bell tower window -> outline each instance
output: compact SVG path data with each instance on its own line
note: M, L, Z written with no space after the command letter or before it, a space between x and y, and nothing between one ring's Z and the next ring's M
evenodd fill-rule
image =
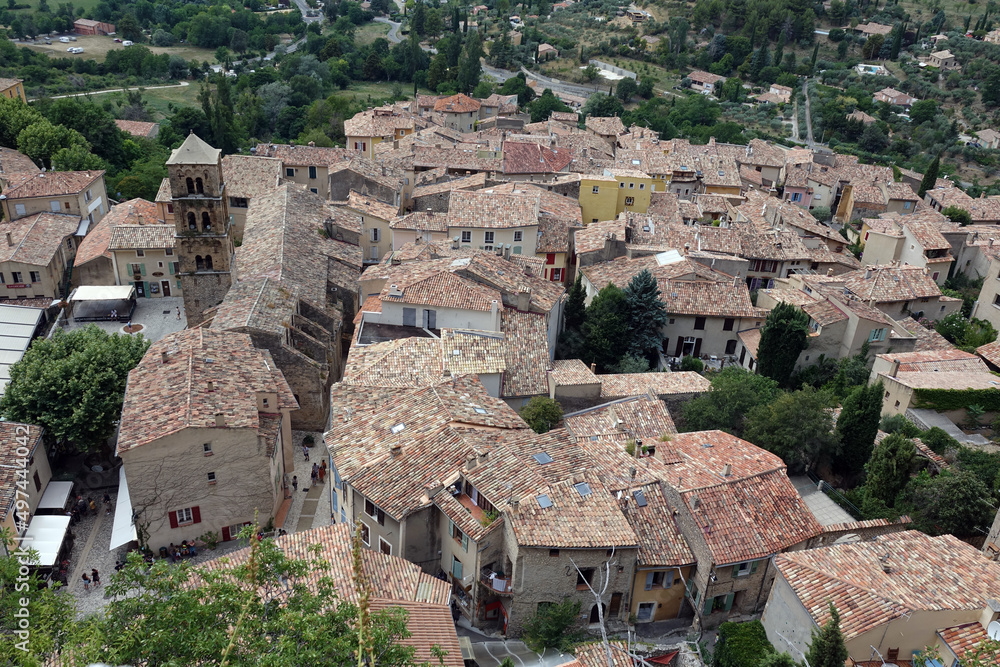
M204 259L204 263L206 271L207 270L213 270L213 262L212 257L211 255L207 255Z
M186 184L187 190L189 194L195 194L195 186L194 182L192 178L188 177L186 180Z
M196 186L197 194L204 194L203 182L201 178L200 177L196 179Z
M202 225L205 231L210 231L212 226L210 217L208 212L202 212Z
M205 262L201 255L195 256L196 270L205 270Z
M187 212L187 218L189 230L195 231L197 230L197 226L195 214L192 212Z

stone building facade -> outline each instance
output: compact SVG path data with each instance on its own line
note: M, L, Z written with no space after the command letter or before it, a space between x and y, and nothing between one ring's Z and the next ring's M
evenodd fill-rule
M192 133L179 148L175 149L166 163L168 171L177 242L178 275L181 284L189 326L195 326L206 320L205 311L221 303L233 282L233 260L235 245L222 169L221 151L210 146Z

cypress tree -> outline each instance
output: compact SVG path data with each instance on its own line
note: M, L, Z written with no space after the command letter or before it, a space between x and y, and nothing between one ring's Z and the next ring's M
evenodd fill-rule
M895 60L898 58L901 45L902 36L905 29L905 24L898 24L895 29L893 39L890 50L890 60Z
M762 329L758 351L758 372L776 381L782 387L787 386L799 355L807 346L808 324L809 316L791 304L779 303L769 314Z
M937 180L940 166L940 156L938 156L933 161L925 173L918 190L918 197L923 198L927 190L934 188Z
M563 313L564 318L563 322L565 330L578 330L582 325L585 319L585 291L582 285L581 275L578 275L568 294Z
M819 633L814 633L807 656L807 661L810 667L843 667L849 655L839 624L840 614L832 603L830 609L831 618L823 625Z
M634 276L625 290L625 297L627 308L628 336L628 352L637 357L648 357L661 347L663 338L661 332L668 319L664 304L660 297L660 291L655 277L647 269Z
M883 387L881 381L871 386L860 386L853 390L843 402L841 413L837 421L836 429L843 447L842 453L837 462L845 475L852 476L861 472L872 453L881 415Z

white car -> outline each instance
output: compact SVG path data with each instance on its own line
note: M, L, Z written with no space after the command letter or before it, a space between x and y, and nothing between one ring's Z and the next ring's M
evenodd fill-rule
M70 47L67 51L74 54L79 54L84 52L84 49L81 47Z
M69 37L63 36L65 37L60 37L59 40L62 43L70 43L70 41L71 41Z
M121 44L125 47L127 47L133 45L133 41L127 40L126 40Z

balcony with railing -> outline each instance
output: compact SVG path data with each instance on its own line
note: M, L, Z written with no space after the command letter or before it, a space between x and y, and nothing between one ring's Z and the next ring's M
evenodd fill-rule
M512 581L501 573L495 572L489 568L482 568L480 576L480 584L496 595L503 596L513 596Z

